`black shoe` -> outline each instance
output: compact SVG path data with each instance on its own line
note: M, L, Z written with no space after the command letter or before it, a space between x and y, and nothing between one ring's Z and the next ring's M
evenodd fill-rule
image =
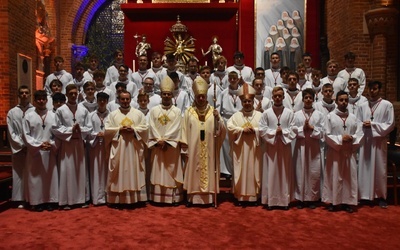
M39 212L43 212L43 210L44 210L42 205L36 205L32 207L32 211Z
M334 207L333 204L330 204L327 208L327 209L329 212L333 212L334 211Z
M284 205L283 210L287 210L285 211L289 210L289 206L285 206Z
M264 206L264 210L265 209L269 211L272 211L273 209L273 207L271 206Z
M54 209L53 205L49 204L47 205L46 206L46 210L49 211L53 211Z
M317 206L313 203L310 203L309 206L310 209L315 209L316 207Z
M379 202L379 206L384 209L387 209L388 207L387 202L383 199L382 198Z
M299 209L303 209L304 207L304 203L300 201L299 201L296 207Z
M345 211L349 213L353 213L354 211L351 206L347 205L345 205Z
M192 203L188 201L186 203L186 207L189 207L187 208L191 207Z

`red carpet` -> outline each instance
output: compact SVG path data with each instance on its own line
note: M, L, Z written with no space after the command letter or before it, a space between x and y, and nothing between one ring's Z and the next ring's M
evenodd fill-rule
M67 248L82 249L187 249L260 249L293 248L308 249L312 248L341 249L400 249L400 206L390 206L385 210L378 207L362 207L352 214L344 212L329 212L321 207L314 210L292 208L288 211L277 210L268 211L260 207L236 207L230 202L223 202L218 209L180 206L176 207L158 207L150 205L130 210L119 210L106 207L92 207L85 209L76 209L68 211L58 211L37 213L21 209L8 209L0 214L0 249L63 249Z

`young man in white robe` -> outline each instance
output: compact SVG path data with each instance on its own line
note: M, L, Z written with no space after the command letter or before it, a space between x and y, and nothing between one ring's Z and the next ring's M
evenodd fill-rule
M90 182L91 198L93 205L102 205L106 203L105 188L106 188L108 168L108 157L106 148L106 144L104 138L105 124L108 118L109 112L106 108L108 102L109 96L103 92L99 92L96 97L96 101L98 105L97 109L93 112L89 114L89 125L88 125L91 129L91 133L87 140L88 142L87 147L89 147L89 152L88 156Z
M305 77L307 81L312 81L312 73L313 69L311 65L312 63L312 57L310 53L309 52L305 52L302 56L302 62L304 65L306 69Z
M264 112L261 117L259 127L260 135L266 143L266 150L263 155L262 187L261 196L261 203L269 210L279 207L288 210L290 202L294 199L294 176L292 162L292 155L291 144L296 135L291 129L294 113L283 106L283 100L285 97L283 88L278 86L273 89L273 106Z
M346 90L347 86L347 84L343 78L337 77L339 69L339 63L331 58L326 64L327 76L321 79L322 85L329 83L332 85L333 89L333 98L335 98L337 93L341 90Z
M96 110L98 106L95 95L95 83L90 81L88 81L83 85L84 99L77 105L79 105L87 109L89 112L90 113Z
M136 85L138 90L139 90L143 87L143 83L146 78L152 78L154 82L156 79L157 78L154 72L149 69L148 68L148 59L146 55L142 55L138 57L138 71L133 73L132 76L132 80Z
M261 184L262 154L261 138L259 132L259 120L261 119L262 113L254 109L254 100L256 93L255 89L246 83L239 89L238 94L241 100L243 106L242 110L235 113L227 122L227 126L229 138L232 142L233 174L233 193L239 205L244 205L243 202L249 202L257 204L258 199L260 198Z
M221 91L226 88L227 88L229 84L228 79L228 71L226 70L227 60L224 56L220 56L216 61L216 65L217 69L211 74L210 79L210 83L211 85L216 84L216 85L219 89Z
M219 192L219 179L220 175L219 162L220 151L226 132L224 123L217 110L216 110L207 103L207 98L208 84L201 78L196 78L193 84L193 91L195 95L195 102L186 110L183 118L182 131L182 152L186 160L184 179L184 189L187 190L187 205L194 204L212 204L216 202L217 195Z
M358 119L363 123L364 138L365 140L360 149L359 156L359 167L358 171L359 185L359 198L362 200L371 202L378 198L380 208L387 208L387 204L386 200L387 196L387 136L394 128L394 109L392 103L380 97L380 91L382 87L382 83L378 81L373 81L368 84L368 90L370 98L368 102L363 103L359 108L358 115Z
M120 50L116 50L114 53L114 58L113 65L112 65L108 68L107 69L105 78L104 82L107 87L111 85L111 83L118 81L119 73L119 69L122 64L123 66L124 60L124 55L122 51ZM127 77L129 81L132 81L131 75L132 77L132 71L131 69L127 67L126 71Z
M313 104L315 96L315 92L310 88L302 91L302 95L304 106L302 110L297 111L294 115L292 126L293 130L296 134L296 140L293 152L293 169L295 169L295 199L299 201L297 207L300 209L306 206L312 209L316 208L316 203L320 198L320 183L323 158L321 146L321 140L324 134L323 133L325 116L320 111L313 109Z
M27 147L27 154L25 182L26 200L32 207L33 211L41 212L45 209L50 211L54 210L55 206L58 202L58 171L56 159L57 148L51 130L55 120L55 114L46 108L47 98L47 94L45 90L39 90L34 93L34 99L35 111L28 113L25 117L23 125L24 136L24 140Z
M305 76L306 76L306 67L303 63L299 63L296 69L296 73L299 75L298 86L299 90L301 91L308 88L312 88L312 80L308 81Z
M50 83L51 94L47 96L47 102L46 107L48 110L52 110L53 108L53 102L52 98L55 93L61 93L62 86L62 82L57 79L52 80Z
M285 91L285 97L283 100L283 105L288 109L293 111L291 112L295 112L300 110L303 108L302 93L298 88L299 75L295 72L290 72L287 77L288 88Z
M341 204L343 209L349 213L353 213L353 206L358 204L357 168L356 155L363 138L362 123L358 120L356 116L348 112L347 108L348 104L348 94L344 91L339 91L336 96L336 101L337 107L334 112L328 114L325 121L325 139L327 147L326 162L324 170L324 180L321 198L322 202L329 203L328 207L328 211L335 211Z
M65 89L68 84L72 81L73 81L73 77L70 73L65 70L63 65L64 63L64 59L60 56L56 56L54 59L55 72L54 72L47 76L45 84L45 89L49 95L51 94L50 83L52 80L57 79L62 82L63 86L61 91L64 95L65 93Z
M322 85L322 94L323 96L322 100L319 101L314 104L314 108L319 111L325 115L326 115L335 110L336 106L336 104L334 100L332 99L333 95L333 88L331 84L329 83Z
M152 71L156 76L156 78L154 84L154 91L156 94L160 94L160 88L159 90L160 80L161 82L160 77L161 72L166 71L166 68L163 67L163 63L162 56L160 53L155 51L155 52L152 53L151 62L151 66L150 71Z
M8 111L7 116L8 139L10 144L12 155L12 193L11 200L20 208L24 207L25 194L24 193L24 176L26 160L26 148L25 144L23 140L23 120L26 115L31 112L35 110L34 106L30 102L30 97L31 95L30 90L27 85L23 85L18 88L18 92L19 104L13 108Z
M255 78L252 83L252 86L255 90L255 97L253 101L254 103L254 109L262 113L266 110L272 106L272 104L271 100L267 97L265 95L265 88L270 88L266 86L262 79L258 78ZM271 96L272 94L272 89L271 91ZM261 72L264 73L264 71Z
M162 99L162 103L154 107L150 110L149 121L149 135L148 146L151 151L151 173L150 177L151 185L151 193L150 198L153 202L173 204L176 205L183 200L183 171L181 157L180 141L181 137L181 123L182 119L181 110L172 104L172 98L175 85L171 78L165 76L160 85Z
M366 86L366 76L364 71L360 68L355 67L355 63L356 55L352 52L349 52L344 55L345 60L345 69L344 69L340 71L339 70L338 77L343 78L347 85L350 78L355 78L358 80L359 86L358 90L358 94L360 97L363 93Z
M355 78L350 78L348 81L347 87L349 92L349 103L348 108L349 112L357 116L358 116L358 112L359 108L363 103L368 102L368 100L365 96L361 95L360 95L358 90L360 86L359 83L359 81Z
M239 80L239 84L241 85L246 82L246 83L251 84L251 83L255 77L254 78L254 73L252 68L249 67L244 64L244 54L240 51L236 51L233 57L234 61L234 65L231 66L227 68L227 72L229 73L233 71L237 73L238 75Z
M271 68L265 70L266 86L273 88L276 86L281 86L282 84L282 80L280 70L281 70L280 65L280 63L281 59L279 54L275 52L273 52L270 57Z
M316 69L312 69L311 75L310 77L312 80L312 84L311 88L314 90L315 94L315 103L318 102L323 99L322 90L322 85L321 80L322 74L320 70Z
M117 81L115 81L110 84L108 88L109 88L111 92L110 97L110 101L114 101L118 98L115 96L116 90L116 86L118 83L122 83L126 85L126 90L131 93L132 98L135 100L139 89L135 83L131 81L128 77L128 69L129 69L127 65L121 64L123 65L118 66L118 70L119 76L118 75Z
M95 78L94 73L99 70L99 60L97 56L95 55L91 55L89 58L89 67L83 74L83 76L85 80L94 82L95 80ZM102 84L103 83L104 85L105 72L104 75Z
M77 62L74 67L75 71L75 75L72 81L67 84L73 84L77 86L79 95L78 98L78 102L82 102L85 97L83 86L87 81L84 77L83 75L85 71L83 63L79 62Z
M84 146L84 141L91 131L88 125L88 110L77 104L78 90L74 84L69 84L66 89L67 103L56 110L55 117L55 124L52 129L53 134L60 140L59 161L59 204L63 209L68 210L73 206L78 206L87 207L86 203L88 200L88 191L86 156Z
M131 98L131 94L127 91L122 91L119 95L120 108L110 113L105 124L105 140L107 144L111 142L111 147L109 159L109 163L108 180L106 189L107 195L107 203L112 207L118 207L122 204L132 204L147 201L146 185L145 178L145 167L144 146L147 142L148 134L148 127L146 119L142 112L130 106Z
M261 91L263 97L267 97L270 101L271 100L272 94L272 87L266 85L266 81L265 72L264 68L260 67L257 67L254 71L255 78L252 83L252 85L254 88L253 84L255 79L259 79L262 80L263 86ZM258 94L255 95L259 95L259 92ZM256 91L258 91L257 88Z
M222 91L218 97L216 106L223 119L225 126L228 120L235 113L242 109L242 105L240 99L238 95L238 90L240 86L240 82L239 75L234 71L228 73L229 87ZM221 174L225 177L229 179L233 173L233 166L231 153L231 142L229 139L228 135L226 135L222 148L220 159Z

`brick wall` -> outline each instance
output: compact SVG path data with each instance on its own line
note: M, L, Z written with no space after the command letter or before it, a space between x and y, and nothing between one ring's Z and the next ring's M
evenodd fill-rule
M17 94L17 53L21 53L32 58L32 82L35 87L35 70L37 67L35 39L36 20L35 15L35 1L24 1L2 0L0 3L0 40L1 44L0 49L0 75L1 85L0 96L1 100L0 107L0 124L2 125L6 124L6 114L10 108L14 106L18 103Z

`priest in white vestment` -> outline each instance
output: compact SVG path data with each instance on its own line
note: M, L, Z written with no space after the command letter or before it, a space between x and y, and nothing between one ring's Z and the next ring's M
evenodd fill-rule
M42 212L45 209L54 210L54 203L58 203L58 171L56 159L57 148L51 130L55 120L55 115L51 110L47 110L46 106L47 100L47 94L45 90L37 90L34 95L35 112L31 112L26 115L23 123L24 139L27 149L26 174L25 183L26 191L25 196L26 200L32 207L34 211Z
M106 143L111 142L111 147L109 161L108 183L106 188L107 196L107 202L111 204L131 204L139 202L143 202L147 200L145 177L145 158L144 151L148 136L148 126L144 114L140 111L130 106L131 99L131 95L128 91L124 90L119 94L119 98L120 108L110 113L105 125L105 135Z
M386 200L387 196L387 136L394 128L394 109L392 103L380 97L380 91L382 87L382 83L378 81L373 81L368 84L368 89L370 100L364 103L359 107L358 118L363 124L364 137L365 139L364 144L360 147L358 176L359 180L359 198L363 200L373 201L375 199L379 199L379 204L382 208L386 208L387 204Z
M326 164L324 171L324 180L321 200L326 203L330 203L328 207L328 211L334 211L338 205L343 205L342 208L349 213L353 212L352 206L357 205L358 201L357 169L356 154L361 142L363 138L362 123L352 114L347 111L348 99L348 94L343 91L338 91L336 98L337 109L327 115L325 122L325 139L327 147Z
M151 192L150 199L155 202L177 204L183 200L183 171L182 166L180 145L181 133L181 120L182 122L181 110L172 104L173 92L175 87L174 83L170 77L165 76L160 85L162 103L154 107L150 110L149 123L149 137L148 146L151 151L151 173L150 177L151 185Z
M234 196L241 206L241 202L254 202L256 203L260 195L261 187L262 152L261 140L259 132L259 120L261 119L262 113L254 109L254 101L256 90L248 84L246 83L239 89L238 94L241 100L243 106L242 110L235 113L227 122L227 127L230 141L232 141L231 152L232 150L233 166L233 190Z
M226 131L223 121L216 110L207 103L207 97L208 85L205 80L199 77L195 79L193 86L193 91L195 95L195 101L193 105L186 110L183 118L182 131L182 153L186 155L186 162L184 178L184 188L187 192L188 204L211 204L215 202L216 195L219 191L219 177L220 173L219 166L219 156L222 143L225 137Z
M295 138L295 134L292 130L290 125L292 124L294 113L283 106L284 92L282 87L278 86L273 89L273 98L274 105L263 113L259 126L260 135L266 142L266 150L263 155L263 162L261 202L270 210L276 207L280 207L287 210L294 197L294 176L292 162L292 156L291 143Z

